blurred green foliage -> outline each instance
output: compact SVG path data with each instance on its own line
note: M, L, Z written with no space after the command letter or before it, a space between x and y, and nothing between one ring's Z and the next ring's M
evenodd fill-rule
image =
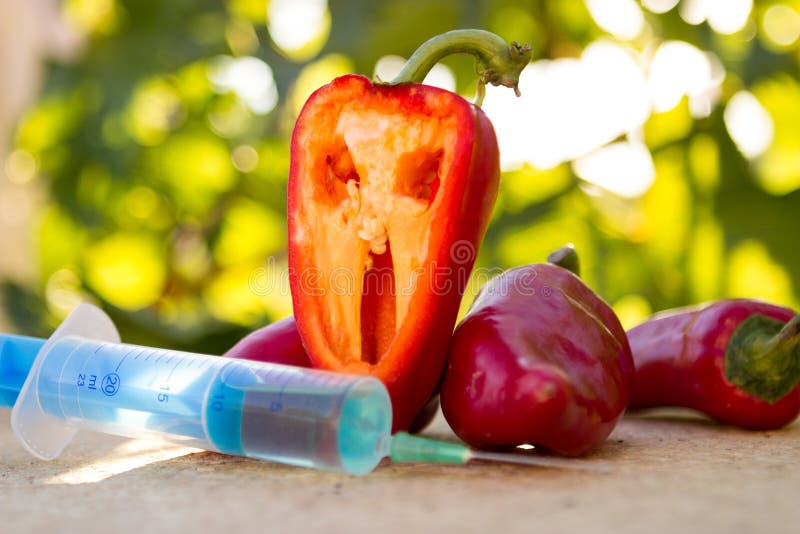
M330 0L316 34L301 46L283 49L270 38L268 9L263 0L67 0L66 14L90 39L85 53L76 63L50 66L41 99L19 125L15 148L33 155L51 198L38 221L40 284L35 288L4 282L5 303L21 331L44 335L80 300L96 301L112 313L127 341L208 351L224 351L246 331L291 313L291 301L285 281L285 193L289 162L288 142L294 120L309 92L340 74L356 71L372 77L377 59L388 54L407 56L428 37L458 27L480 27L533 46L535 59L577 57L592 41L607 37L582 1L486 0L476 1ZM546 170L527 165L504 173L498 205L478 265L503 267L543 260L549 251L571 240L580 250L586 279L630 324L654 310L726 296L754 296L796 306L795 280L800 273L800 251L794 233L800 211L798 43L779 44L762 38L763 15L770 6L794 2L757 1L745 29L732 35L717 34L708 24L688 25L674 8L663 15L644 10L648 31L627 45L645 54L664 39L680 39L717 55L726 71L720 99L708 117L693 119L685 99L672 110L651 114L641 132L655 163L655 182L644 195L628 199L581 182L568 162ZM722 111L729 97L741 88L750 88L773 118L776 133L771 147L758 159L744 159L726 130ZM474 89L475 67L471 58L456 57L445 60L455 76L457 90L468 97ZM246 69L252 85L236 87L232 69ZM263 62L236 62L243 58L259 58Z

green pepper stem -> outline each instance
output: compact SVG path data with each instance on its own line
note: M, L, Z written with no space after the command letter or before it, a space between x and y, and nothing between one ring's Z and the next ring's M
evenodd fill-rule
M572 243L570 243L547 255L547 262L553 264L568 270L577 276L580 276L580 263L578 255Z
M789 321L785 323L757 314L743 321L734 333L726 349L725 369L728 380L746 392L772 403L781 399L800 383L800 315L796 315Z
M500 37L488 31L473 29L450 31L432 38L421 45L408 60L400 72L389 84L394 85L404 83L421 83L435 64L447 55L458 53L473 54L479 61L479 99L485 84L500 85L513 88L516 94L521 95L518 86L520 72L530 62L531 50L527 44L523 46L513 41L510 46Z

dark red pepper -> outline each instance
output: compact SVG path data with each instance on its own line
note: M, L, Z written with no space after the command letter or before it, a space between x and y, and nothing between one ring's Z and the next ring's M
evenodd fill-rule
M304 348L293 317L288 317L282 320L272 323L253 332L242 339L224 355L228 357L253 360L307 368L312 365Z
M534 443L563 455L580 455L597 446L610 434L628 403L633 371L630 349L623 329L612 309L573 273L557 265L536 264L510 270L491 280L483 287L465 318L455 330L441 392L442 409L448 422L458 436L471 445L480 448L503 448ZM567 254L559 263L577 266L573 254Z
M662 312L628 332L636 369L636 378L630 408L643 408L659 406L678 406L698 410L722 422L749 429L769 429L781 427L793 421L800 412L800 318L790 309L755 300L731 299L698 306Z
M375 375L386 384L394 405L394 430L405 429L431 396L439 380L463 291L494 205L499 179L498 147L492 126L482 110L453 93L418 83L439 58L454 52L476 53L483 65L481 82L515 86L519 73L529 60L529 50L515 44L510 48L498 37L487 32L465 30L447 33L423 44L391 84L374 84L362 76L345 75L316 91L306 103L296 123L292 139L288 198L290 282L297 326L314 367L341 372Z

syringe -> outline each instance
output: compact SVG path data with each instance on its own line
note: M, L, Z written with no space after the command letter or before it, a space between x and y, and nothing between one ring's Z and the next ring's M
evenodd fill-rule
M380 381L371 377L339 374L266 363L122 344L110 318L96 306L81 304L47 340L0 334L0 408L13 408L11 420L13 431L28 451L45 461L57 457L81 428L133 438L158 438L202 449L350 474L367 474L385 457L408 462L465 463L472 458L550 466L598 469L597 463L518 455L500 455L473 451L462 445L402 434L390 435L392 412L388 391Z

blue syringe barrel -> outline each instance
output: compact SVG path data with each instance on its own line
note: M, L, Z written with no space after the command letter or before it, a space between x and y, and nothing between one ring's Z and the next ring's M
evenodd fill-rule
M203 449L351 474L363 474L371 471L388 452L391 423L391 406L386 388L375 378L331 373L273 364L150 348L92 339L70 333L68 328L41 349L13 412L12 421L16 434L30 451L42 458L56 457L79 428L135 438L158 438Z

